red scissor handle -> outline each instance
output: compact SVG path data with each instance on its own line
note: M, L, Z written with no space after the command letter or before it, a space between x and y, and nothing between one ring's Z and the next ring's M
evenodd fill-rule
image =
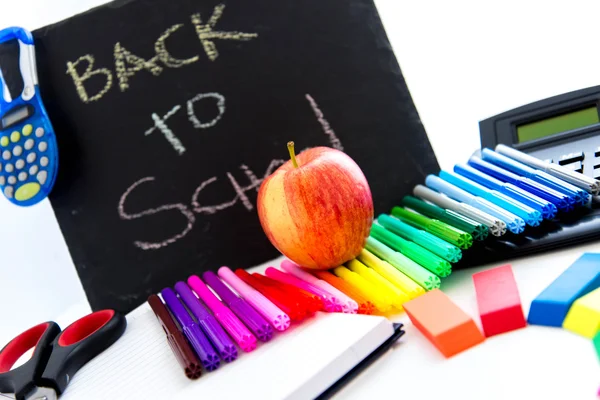
M46 322L35 326L22 333L9 342L0 352L0 393L14 393L17 399L21 399L36 386L35 378L41 375L43 371L52 350L51 344L60 332L60 328L55 322ZM18 359L33 347L36 347L31 358L24 364L12 370L11 369Z

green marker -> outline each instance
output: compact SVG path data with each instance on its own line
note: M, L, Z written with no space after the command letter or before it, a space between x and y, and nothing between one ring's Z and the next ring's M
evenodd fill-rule
M386 261L401 272L408 276L414 281L425 289L428 290L432 290L440 287L440 280L438 276L432 273L407 257L391 249L382 243L372 237L367 237L366 249L382 259Z
M449 262L436 255L415 243L406 240L385 229L384 227L375 223L371 229L371 237L372 237L402 254L409 258L440 277L447 277L451 272L451 266Z
M593 341L596 351L597 354L600 361L600 332L594 337Z
M376 219L382 226L405 239L412 241L439 256L452 263L457 263L462 257L462 251L457 247L429 233L411 226L393 217L383 214Z
M394 207L392 210L392 215L411 225L429 232L440 238L449 242L457 246L462 249L468 249L473 244L473 239L471 235L450 225L435 219L431 219L422 215L407 210L400 207Z
M426 202L412 196L405 196L402 201L402 204L406 207L411 209L430 218L439 220L445 223L455 227L470 234L477 241L483 241L489 236L489 229L487 226L460 214L452 210L447 210L432 204Z

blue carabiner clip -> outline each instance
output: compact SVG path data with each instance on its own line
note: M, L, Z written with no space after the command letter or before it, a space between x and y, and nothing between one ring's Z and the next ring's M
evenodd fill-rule
M42 101L39 89L33 40L31 33L23 28L11 27L0 31L0 44L17 39L19 46L19 66L24 85L20 96L13 99L0 69L0 189L7 199L18 206L31 206L46 198L54 185L58 168L58 151L55 133Z

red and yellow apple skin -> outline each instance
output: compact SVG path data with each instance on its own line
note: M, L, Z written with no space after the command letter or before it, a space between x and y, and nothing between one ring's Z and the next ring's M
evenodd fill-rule
M369 234L374 214L371 192L367 180L358 165L346 154L338 150L325 147L315 147L300 153L296 158L299 167L294 167L292 160L288 161L267 178L263 182L259 190L257 204L259 218L264 231L271 242L280 252L294 262L304 267L316 269L326 269L336 267L356 257L364 247L366 239Z

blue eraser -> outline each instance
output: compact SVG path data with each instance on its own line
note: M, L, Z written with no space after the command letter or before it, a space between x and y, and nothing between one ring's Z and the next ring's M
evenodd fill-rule
M561 327L569 309L575 300L600 286L600 254L596 253L585 253L569 267L540 294L534 299L531 305L528 317L528 323L532 324L548 326Z

